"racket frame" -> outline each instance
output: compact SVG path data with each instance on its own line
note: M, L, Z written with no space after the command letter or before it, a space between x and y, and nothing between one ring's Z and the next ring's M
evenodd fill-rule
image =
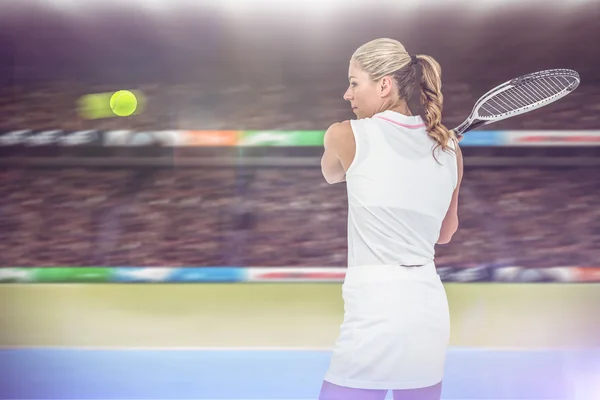
M551 69L523 75L505 82L486 92L475 104L468 118L458 126L452 130L457 137L461 136L465 133L488 124L506 119L538 109L556 101L574 91L580 85L580 76L576 71L568 69ZM566 88L555 94L528 106L522 107L516 110L504 113L498 116L488 117L483 117L478 114L479 107L493 97L507 90L530 82L530 81L553 76L568 76L576 80Z

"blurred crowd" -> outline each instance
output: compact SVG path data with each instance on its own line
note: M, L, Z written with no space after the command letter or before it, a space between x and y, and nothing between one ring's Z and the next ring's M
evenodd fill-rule
M147 103L143 113L127 118L114 118L87 120L78 115L77 102L80 97L89 93L113 92L123 88L115 85L91 85L74 82L45 82L34 85L18 86L0 89L0 131L27 129L41 130L56 129L70 131L94 129L103 130L129 129L138 131L187 129L196 130L324 130L334 122L352 118L349 105L342 98L344 87L339 85L310 87L298 84L253 87L250 83L237 86L218 85L214 87L194 83L180 84L155 83L137 85L129 89L139 89L146 95ZM600 85L582 85L575 92L556 103L528 114L526 118L518 117L494 124L493 129L545 129L552 130L597 129L600 125ZM476 100L491 87L464 83L447 83L443 88L445 103L442 122L451 129L461 123L469 114ZM413 112L422 112L416 97L413 102Z
M0 199L0 266L6 266L297 266L344 266L347 260L346 233L347 206L345 184L327 185L317 168L281 168L252 168L185 169L87 169L83 168L51 169L5 169L1 171L0 189L4 194ZM437 265L464 267L486 264L497 264L542 267L578 265L595 266L600 258L600 180L594 168L477 168L466 169L460 197L460 227L451 244L437 247Z
M574 93L542 109L494 124L490 129L577 130L600 129L600 80L597 45L600 29L592 2L539 13L539 6L501 5L473 14L471 5L423 8L411 11L392 7L384 13L366 4L361 10L343 7L327 19L316 18L309 9L273 14L259 9L246 12L193 12L187 5L176 12L119 12L116 5L105 10L69 14L15 2L25 10L0 13L0 132L26 130L324 130L332 123L354 117L342 96L346 88L348 59L358 46L377 37L399 38L411 54L431 54L442 64L444 105L442 122L452 129L468 116L476 100L491 88L519 75L551 68L573 68L581 74L582 84ZM29 169L14 167L0 169L0 266L211 266L345 266L347 209L345 185L326 185L318 168L129 168L113 166L102 169L83 168ZM532 266L596 265L600 255L600 178L595 168L498 168L468 167L461 192L460 228L451 244L437 248L437 265L462 266L501 264ZM147 101L143 112L127 118L84 119L78 112L78 99L87 94L114 92L123 89L142 91ZM413 112L421 113L417 91L411 102Z

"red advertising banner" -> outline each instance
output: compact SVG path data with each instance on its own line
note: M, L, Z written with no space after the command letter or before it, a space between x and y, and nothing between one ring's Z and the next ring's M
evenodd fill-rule
M237 146L240 131L224 131L202 130L197 131L183 131L182 136L182 146L216 146L218 147L223 146Z

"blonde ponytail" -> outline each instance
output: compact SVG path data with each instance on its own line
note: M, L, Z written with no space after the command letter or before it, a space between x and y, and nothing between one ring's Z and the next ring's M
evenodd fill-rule
M425 122L429 136L437 143L436 148L440 148L444 151L454 151L450 145L450 141L455 139L455 134L442 124L443 95L441 89L441 68L438 62L432 57L424 55L413 56L422 69L422 76L420 85L421 89L421 103L425 111Z

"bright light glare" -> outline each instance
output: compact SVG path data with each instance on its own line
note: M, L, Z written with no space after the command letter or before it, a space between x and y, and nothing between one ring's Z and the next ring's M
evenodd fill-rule
M369 1L361 0L129 0L125 2L118 0L40 0L42 4L46 3L57 8L81 8L101 6L112 7L126 5L130 7L138 7L152 9L158 11L168 9L184 7L200 8L205 7L214 8L218 7L238 12L248 11L267 8L281 10L290 8L307 10L339 8L343 9L359 7L373 9L375 4ZM500 6L504 8L508 5L530 5L541 4L548 5L548 0L479 0L475 2L468 0L380 0L376 2L376 8L383 9L390 7L394 9L411 9L426 6L472 6L476 4L478 9L488 9ZM593 2L598 0L565 0L556 5L565 6L572 8ZM21 2L25 4L28 0L11 0L16 3Z

